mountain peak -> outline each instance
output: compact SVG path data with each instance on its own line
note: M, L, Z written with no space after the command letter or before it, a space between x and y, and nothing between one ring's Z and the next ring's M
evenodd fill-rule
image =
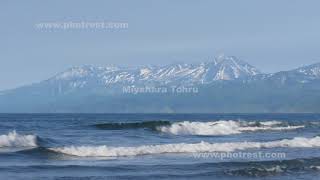
M237 61L238 59L234 56L230 56L223 54L221 54L216 57L215 58L215 59L218 63L228 61Z
M222 54L214 58L215 68L216 66L217 70L214 80L232 80L240 78L248 77L249 76L253 76L261 73L259 70L246 62L241 60L234 56L227 56L224 54Z

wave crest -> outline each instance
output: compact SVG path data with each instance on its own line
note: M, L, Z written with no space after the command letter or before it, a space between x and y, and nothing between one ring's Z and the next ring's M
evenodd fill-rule
M162 132L177 135L224 135L239 134L246 131L254 131L271 130L276 131L287 130L291 130L300 128L304 128L306 126L276 126L282 124L282 122L277 121L255 122L251 122L231 121L233 120L226 121L220 120L222 121L206 122L191 122L187 121L174 123L169 126L163 126L157 127L157 131L158 130Z
M135 147L119 147L97 146L72 146L66 147L50 148L52 151L65 154L77 156L90 157L107 157L130 156L143 155L152 154L175 153L189 153L212 152L230 152L238 150L254 149L265 148L288 147L300 148L307 147L320 147L320 137L308 138L301 137L297 137L293 139L287 139L275 141L263 142L240 142L218 143L213 143L203 142L191 144L183 143L172 144L152 145L146 145Z
M37 145L37 136L33 135L23 135L19 134L15 131L12 131L5 135L0 135L0 147L36 147Z

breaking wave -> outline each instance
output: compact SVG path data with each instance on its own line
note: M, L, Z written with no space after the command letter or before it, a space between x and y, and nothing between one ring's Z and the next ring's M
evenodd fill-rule
M3 147L37 147L37 136L33 135L23 135L19 134L15 131L12 131L5 135L0 135L0 148Z
M260 131L264 130L264 131L268 130L275 131L288 130L292 130L306 127L302 125L300 126L277 126L282 124L282 122L277 121L255 122L249 122L233 121L231 120L227 121L223 121L207 122L191 122L187 121L174 123L169 126L165 126L157 127L157 131L158 130L162 132L177 135L222 135L239 134L246 131Z
M49 150L56 152L75 156L92 157L112 157L127 156L148 155L153 154L176 153L188 153L211 152L230 152L240 150L252 149L267 148L287 147L292 148L305 148L320 147L320 137L317 137L312 138L298 137L291 139L287 139L275 141L263 142L240 142L218 143L213 143L203 142L191 144L185 143L170 144L152 145L146 145L135 147L120 147L98 146L73 146L65 147L49 148Z
M272 131L293 130L306 127L303 125L299 125L291 126L279 121L270 121L260 122L256 121L248 122L244 121L222 120L221 121L203 122L192 122L188 121L178 122L172 123L168 121L151 121L137 122L121 123L123 122L115 123L103 123L92 125L99 129L110 130L133 129L145 128L146 129L156 130L160 132L178 135L225 135L238 134L249 131Z

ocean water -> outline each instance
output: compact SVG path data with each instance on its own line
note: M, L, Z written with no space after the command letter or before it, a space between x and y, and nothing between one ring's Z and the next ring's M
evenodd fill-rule
M280 179L320 179L320 114L0 114L0 179L21 179L26 180L59 179L63 180L76 179L187 179Z

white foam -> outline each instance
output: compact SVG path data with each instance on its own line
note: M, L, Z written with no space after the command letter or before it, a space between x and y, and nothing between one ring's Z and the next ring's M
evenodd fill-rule
M320 122L310 122L310 124L316 125L320 125Z
M296 148L313 147L320 147L320 137L308 138L301 137L297 137L293 139L287 139L275 141L263 142L240 142L218 143L213 143L203 142L191 144L183 143L172 144L152 145L146 145L135 147L120 147L98 146L74 146L66 147L50 148L50 150L60 153L77 156L90 157L107 157L130 156L143 155L152 154L175 153L190 153L213 152L230 152L238 150L255 149L263 148L290 147Z
M0 147L36 147L37 145L37 137L34 135L21 135L16 132L17 131L14 131L10 132L6 135L0 135Z
M310 166L310 168L318 170L320 170L320 166Z
M276 166L268 168L258 168L258 170L269 172L272 172L279 173L283 172L283 167L279 166L280 165L276 165Z
M302 128L305 126L292 126L276 127L274 126L282 123L278 121L273 121L259 122L260 126L251 126L258 123L256 122L251 122L231 121L233 120L226 121L220 120L222 121L206 122L191 122L187 121L174 123L169 126L162 126L157 128L159 131L176 135L222 135L239 134L246 131L252 131L271 130L275 131L288 130L299 129L297 128Z
M258 122L262 125L266 126L270 126L279 125L283 123L279 121L266 121L264 122Z
M270 130L275 131L288 130L292 130L306 127L302 125L300 126L294 126L278 127L240 127L239 130L242 131L255 131Z
M178 135L182 134L187 135L222 135L237 134L241 133L238 129L240 125L239 122L233 121L226 121L206 122L193 122L185 121L183 122L173 123L172 125L168 126L164 126L158 127L158 130L162 132Z

